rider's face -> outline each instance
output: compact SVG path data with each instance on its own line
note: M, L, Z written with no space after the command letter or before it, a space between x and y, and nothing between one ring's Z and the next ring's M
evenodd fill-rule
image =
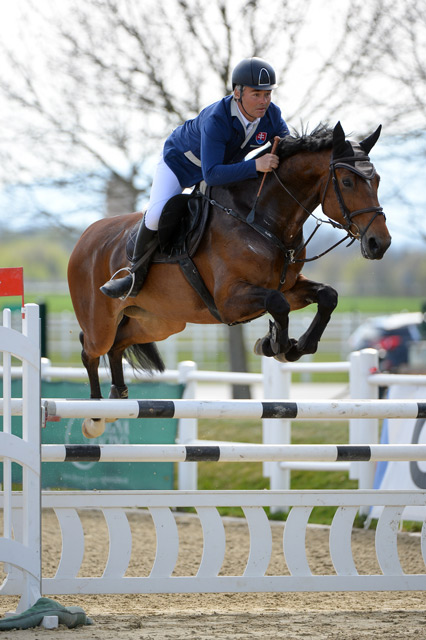
M234 93L235 97L238 101L238 106L246 118L251 121L264 116L271 102L272 90L260 90L255 88L244 86L242 92L242 96L239 88L235 88Z

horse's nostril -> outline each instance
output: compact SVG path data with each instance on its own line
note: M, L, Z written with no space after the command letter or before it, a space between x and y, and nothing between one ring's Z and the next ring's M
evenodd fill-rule
M378 241L375 236L371 236L367 241L364 247L366 255L369 259L381 259L390 245L390 237L389 240Z
M371 254L375 255L380 249L379 245L374 237L373 237L368 240L369 251L370 249Z

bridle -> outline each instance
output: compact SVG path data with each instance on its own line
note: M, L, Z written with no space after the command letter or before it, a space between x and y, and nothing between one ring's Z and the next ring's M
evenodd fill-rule
M377 216L385 215L381 206L374 206L350 212L347 207L339 186L335 169L344 168L360 176L365 180L372 179L376 173L368 155L356 153L352 156L335 159L331 157L328 176L321 199L321 208L328 220L319 218L302 204L297 199L286 186L277 174L276 170L271 171L282 188L301 208L308 216L313 217L317 222L316 226L306 241L302 242L296 249L289 249L277 236L267 229L230 208L225 207L204 193L198 192L199 195L213 206L222 210L226 213L245 223L271 242L284 254L284 263L279 285L284 284L287 270L290 264L301 262L309 262L319 259L344 242L349 239L348 247L356 240L361 240ZM321 253L311 258L298 258L323 223L328 223L334 227L346 231L347 235ZM324 210L325 199L330 183L332 184L345 224L334 221ZM371 219L362 233L358 226L353 220L356 216L373 211ZM351 229L353 225L358 230L355 235ZM250 212L254 219L254 206ZM361 162L360 169L355 165Z
M336 168L344 168L358 175L365 180L372 179L376 173L374 166L370 163L370 159L368 155L354 155L356 156L345 157L336 159L332 158L330 162L328 177L321 201L321 208L332 224L347 231L347 233L355 239L362 239L371 225L378 215L383 215L386 219L382 206L375 206L357 210L350 212L345 203L336 175ZM335 194L341 211L347 225L336 223L324 212L324 205L326 194L331 180ZM370 212L375 212L368 224L361 234L358 225L352 220L358 215ZM361 170L357 169L355 163L364 163L368 163L369 167L368 174L365 169ZM355 234L350 230L353 225L357 228L357 233ZM355 164L348 164L352 161Z
M301 203L296 198L286 186L280 178L275 170L272 172L280 185L286 192L301 208L308 216L313 217L317 223L310 236L294 254L292 262L311 262L325 255L344 242L349 239L350 241L347 246L349 246L356 240L362 240L367 231L378 215L383 215L386 220L386 217L381 206L374 206L356 210L351 212L347 207L336 176L336 169L340 168L344 168L360 176L365 180L372 179L376 173L368 155L357 154L353 156L343 157L335 159L332 156L329 166L329 172L321 199L321 208L328 220L323 220L310 211ZM309 258L302 259L295 257L304 250L323 223L329 224L335 228L345 230L348 234L319 255ZM325 212L324 205L326 196L330 183L333 185L334 190L339 207L346 224L343 224L335 221ZM369 212L373 212L374 214L362 233L353 219L358 215ZM367 163L360 169L356 168L356 163ZM354 233L351 229L352 225L356 227L358 233ZM352 162L355 164L348 164Z

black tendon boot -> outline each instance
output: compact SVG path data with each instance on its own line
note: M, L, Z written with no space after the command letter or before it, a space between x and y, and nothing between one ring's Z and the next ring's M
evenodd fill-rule
M143 217L140 225L136 239L131 266L120 270L124 270L128 271L128 275L124 277L115 279L114 276L100 288L101 292L112 298L119 298L136 297L140 291L146 278L153 255L158 245L158 233L146 227L145 222Z

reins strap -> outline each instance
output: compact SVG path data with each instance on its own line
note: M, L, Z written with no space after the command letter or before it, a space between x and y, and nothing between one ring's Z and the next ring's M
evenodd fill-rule
M206 196L208 195L201 194L203 198L207 200L211 205L223 211L227 214L246 224L266 239L274 244L281 251L285 253L288 249L276 235L271 232L260 225L254 222L249 222L248 219L232 209L226 207L221 204L215 200Z

